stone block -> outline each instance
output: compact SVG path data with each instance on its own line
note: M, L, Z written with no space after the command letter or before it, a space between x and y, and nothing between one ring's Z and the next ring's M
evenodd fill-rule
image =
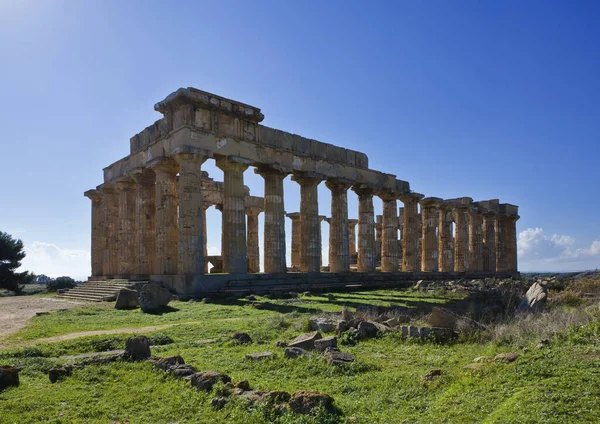
M121 310L130 309L136 309L139 305L139 296L137 291L132 289L122 288L118 293L115 305L115 309Z
M0 392L9 387L14 386L19 386L19 369L15 367L8 365L2 365L0 368Z
M140 291L139 300L141 308L143 312L155 312L167 306L171 299L171 293L165 288L156 283L149 283L144 285Z
M330 347L337 348L337 338L334 336L328 336L330 337L325 337L321 339L315 340L314 344L315 350L320 351L325 351L325 349Z
M148 338L144 336L139 336L127 339L125 349L124 357L128 359L137 360L144 360L150 358L151 354L149 342Z
M318 331L314 331L314 332L302 334L297 337L289 343L288 347L298 347L307 350L314 350L314 344L315 340L321 339L322 335Z

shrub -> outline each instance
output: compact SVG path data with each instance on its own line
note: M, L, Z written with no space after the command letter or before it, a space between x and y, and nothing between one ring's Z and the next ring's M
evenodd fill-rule
M52 281L48 283L47 288L48 292L55 292L60 289L70 289L76 286L75 280L69 277L63 276L64 277L59 277Z

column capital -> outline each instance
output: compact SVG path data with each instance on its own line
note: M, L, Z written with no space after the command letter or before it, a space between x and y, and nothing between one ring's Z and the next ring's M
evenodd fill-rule
M328 219L327 217L323 215L319 215L319 217L318 217L320 222L321 222ZM327 222L329 222L328 220Z
M131 177L137 184L150 184L154 183L155 179L155 174L150 168L144 167L137 167L127 172L127 176Z
M129 190L130 191L135 189L135 184L134 180L130 177L123 177L115 182L116 187L120 190L128 191Z
M321 220L321 216L319 217L321 221L324 221L328 223L329 224L331 224L331 217L326 217L324 216Z
M351 225L357 225L359 221L358 219L348 219L348 224Z
M246 215L253 216L258 216L263 210L258 208L250 207L246 207L245 210Z
M314 172L298 171L292 175L292 180L302 185L313 186L318 186L322 181L326 179L326 175Z
M424 195L420 193L411 192L409 193L405 193L401 194L398 198L404 203L411 202L418 202L425 197Z
M294 212L292 213L287 213L286 216L292 220L300 219L301 216L299 212Z
M190 146L186 145L175 148L171 151L171 155L180 166L182 163L189 162L196 163L200 165L204 163L208 158L212 158L213 154L211 151Z
M97 191L98 190L104 195L109 195L116 194L117 190L116 191L115 183L106 183L97 187Z
M235 156L221 156L216 159L216 166L223 171L227 171L242 172L246 170L252 163L252 161L241 157Z
M380 189L375 192L375 193L378 197L384 201L393 201L398 199L400 194L396 192L391 190L385 189Z
M325 185L328 189L332 190L346 190L352 186L352 182L350 180L339 178L330 178L326 180Z
M422 198L419 202L422 207L439 207L440 205L443 201L441 198L433 197L424 197L426 198Z
M173 158L159 157L147 162L147 166L151 169L156 173L178 174L179 167Z
M254 173L260 175L264 177L267 175L278 175L284 178L288 175L292 173L291 169L277 164L271 164L269 165L260 165L254 169Z
M88 198L93 201L93 202L102 200L103 196L102 192L96 189L92 189L85 192L84 191L84 196Z
M372 187L368 185L364 184L356 184L352 186L352 190L359 196L371 196L375 193L375 189Z

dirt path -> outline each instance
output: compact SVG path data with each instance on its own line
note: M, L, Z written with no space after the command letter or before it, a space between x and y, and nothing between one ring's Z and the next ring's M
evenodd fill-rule
M0 339L16 332L26 326L27 322L39 312L49 312L61 309L70 309L84 305L86 303L52 297L32 296L10 296L6 297L0 297Z

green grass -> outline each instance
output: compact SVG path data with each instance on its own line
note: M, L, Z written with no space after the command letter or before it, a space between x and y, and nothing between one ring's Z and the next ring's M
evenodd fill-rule
M285 359L282 349L275 347L276 340L290 340L300 332L307 318L316 313L339 311L343 305L354 307L360 304L381 306L402 305L413 307L443 303L449 300L410 292L376 291L337 295L333 302L324 296L305 298L301 301L268 301L272 309L257 310L243 302L234 305L191 302L171 302L175 312L159 315L148 315L135 311L117 311L107 306L95 306L37 317L12 340L26 340L93 329L125 328L180 323L154 333L154 343L165 343L152 349L156 356L180 355L199 370L215 370L227 373L236 381L248 380L253 388L265 390L320 390L333 396L340 413L309 417L287 414L276 418L268 408L249 408L240 402L234 402L220 411L212 411L209 400L216 395L199 393L184 382L152 369L148 363L120 363L77 370L73 376L53 385L45 373L51 366L70 361L57 356L122 348L127 335L95 336L0 352L0 363L9 363L22 367L21 386L0 393L0 423L52 422L61 423L81 422L104 423L126 419L133 423L190 423L337 422L357 423L438 422L530 423L537 422L596 422L600 409L600 320L561 333L545 348L536 351L534 341L524 346L468 343L437 344L402 340L396 333L340 348L356 356L356 362L347 368L328 367L322 357ZM512 364L490 363L477 372L462 369L475 358L509 351L522 355ZM255 342L250 345L237 345L229 337L235 331L247 331ZM275 358L261 362L245 360L246 353L274 351ZM431 368L443 370L443 375L430 382L421 379Z

